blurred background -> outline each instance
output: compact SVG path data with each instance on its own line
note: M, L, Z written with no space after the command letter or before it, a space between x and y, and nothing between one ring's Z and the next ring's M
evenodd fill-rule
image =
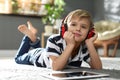
M54 31L56 33L60 32L59 31L60 24L63 18L71 11L77 9L84 9L88 11L89 11L92 16L93 20L95 23L101 21L111 21L115 22L119 24L120 22L120 0L56 0L57 1L55 5L54 1L55 2L54 0L0 0L0 54L2 54L5 50L5 53L9 53L9 51L15 50L15 53L18 48L20 44L21 40L24 35L20 33L17 29L18 25L22 24L26 24L26 23L29 19L33 25L34 26L38 29L38 35L41 39L42 41L41 46L42 44L44 48L45 46L46 39L51 35L45 35L43 34L45 31L44 27L45 25L42 20L43 18L44 17L48 15L46 10L45 7L46 4L50 4L51 7L55 6L59 6L60 4L60 3L62 4L62 8L61 6L60 9L63 8L59 18L56 20L55 18L55 21L59 21L54 25ZM119 53L120 45L118 42L117 51L117 56ZM118 24L116 28L118 30L117 28L120 28L120 27ZM119 35L118 32L114 34L117 34L118 37ZM55 27L57 24L57 28ZM55 30L56 28L57 30L56 32ZM119 38L117 41L119 42ZM64 1L62 2L60 1ZM59 5L57 5L58 3ZM109 33L111 33L110 31ZM112 46L111 48L113 48ZM49 11L48 12L49 14Z

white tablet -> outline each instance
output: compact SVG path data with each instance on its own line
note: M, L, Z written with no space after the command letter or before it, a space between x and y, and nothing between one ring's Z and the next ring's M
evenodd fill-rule
M70 80L73 79L71 80L76 79L89 79L96 78L109 77L109 74L98 73L94 72L84 71L80 71L78 72L65 72L53 73L43 74L42 76L55 80Z

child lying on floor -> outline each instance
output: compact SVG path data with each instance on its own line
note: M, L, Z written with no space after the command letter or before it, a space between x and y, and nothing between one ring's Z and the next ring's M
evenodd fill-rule
M88 39L87 37L89 32L93 27L93 25L90 14L86 11L84 10L78 9L71 12L67 15L63 21L62 26L62 28L66 28L66 30L64 34L62 30L61 33L62 34L54 34L52 35L48 38L46 48L41 48L40 44L40 40L36 35L38 31L37 31L35 27L34 28L30 22L27 22L28 26L28 28L26 25L22 25L18 26L18 30L25 35L17 52L15 59L16 63L21 64L25 64L34 65L40 67L44 67L51 68L54 70L62 70L68 65L72 66L81 67L82 61L83 61L87 62L90 66L91 68L96 69L102 69L102 64L98 54L96 51L94 46L93 43L96 39L97 38L97 34L95 33L96 34L92 37ZM31 47L33 48L31 51Z

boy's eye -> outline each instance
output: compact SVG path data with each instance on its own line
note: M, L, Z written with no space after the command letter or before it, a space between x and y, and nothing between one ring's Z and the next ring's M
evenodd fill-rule
M82 28L86 29L88 27L85 25L81 25Z
M76 24L71 24L71 26L76 26Z
M87 27L83 25L80 27L85 28Z

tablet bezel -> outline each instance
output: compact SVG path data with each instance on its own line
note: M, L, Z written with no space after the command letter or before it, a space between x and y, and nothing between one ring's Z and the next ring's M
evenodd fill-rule
M68 80L73 79L71 80L76 79L91 79L96 78L109 77L109 74L100 73L89 71L75 71L73 72L61 72L55 73L50 72L52 73L43 74L42 76L52 79L57 80L55 79L60 80L62 79L63 80ZM68 77L63 77L53 76L53 74L55 75L56 73L57 75L60 74L72 73L76 73L77 72L81 73L82 72L82 73L85 72L88 74L93 74L91 75L84 76L80 76Z

